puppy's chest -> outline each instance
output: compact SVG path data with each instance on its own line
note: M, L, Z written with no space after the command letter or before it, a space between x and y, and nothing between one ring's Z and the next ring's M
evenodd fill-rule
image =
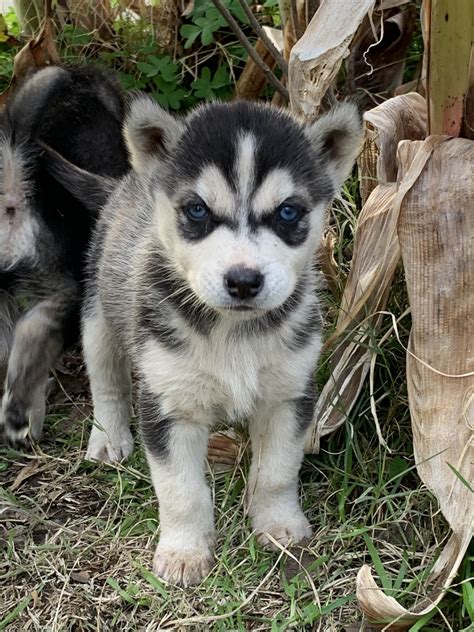
M274 397L287 396L284 375L284 356L281 344L274 336L266 336L259 340L254 338L236 339L219 331L207 338L190 339L186 352L178 354L155 348L147 363L154 373L147 371L150 381L170 410L181 410L183 414L193 416L201 414L214 421L224 418L228 421L235 421L252 415L260 403Z

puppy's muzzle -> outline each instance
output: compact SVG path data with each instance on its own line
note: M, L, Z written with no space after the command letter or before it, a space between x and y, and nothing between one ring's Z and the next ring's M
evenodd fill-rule
M224 285L226 290L230 296L237 299L244 300L256 297L262 289L264 284L264 275L257 270L252 268L248 268L240 266L236 266L229 269L224 276Z

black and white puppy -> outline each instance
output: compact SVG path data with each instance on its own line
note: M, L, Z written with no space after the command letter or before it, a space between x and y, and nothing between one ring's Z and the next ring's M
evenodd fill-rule
M161 534L154 560L154 571L166 580L187 585L199 581L211 568L215 535L211 497L204 475L209 427L217 420L248 419L253 453L247 496L250 517L261 544L271 547L272 537L285 546L312 534L298 501L298 474L303 455L305 433L312 417L315 397L313 377L321 344L321 320L315 288L314 253L320 241L325 208L341 187L352 166L360 140L361 126L356 108L346 103L306 127L281 110L243 102L205 105L185 118L174 118L144 96L134 101L124 128L134 170L113 193L101 215L93 243L83 322L83 347L93 395L95 421L86 456L101 461L116 461L130 455L134 443L128 426L131 412L130 365L138 373L141 433L159 503Z
M37 440L42 432L48 375L64 348L79 335L79 306L84 272L85 252L95 215L102 199L89 198L87 208L69 193L49 172L54 159L44 152L36 141L43 141L76 165L93 173L118 178L128 170L128 156L121 132L124 108L122 91L107 74L96 69L49 67L32 74L8 102L0 117L0 373L6 378L0 416L7 438L12 442L24 442L29 435Z

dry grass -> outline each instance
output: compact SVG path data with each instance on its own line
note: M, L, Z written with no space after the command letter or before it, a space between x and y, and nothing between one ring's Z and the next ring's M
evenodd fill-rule
M248 450L243 449L235 467L224 473L209 471L209 480L214 496L219 537L215 567L200 587L183 589L163 584L149 571L159 526L157 507L142 451L138 449L130 460L117 468L83 461L91 408L78 358L58 374L43 442L33 455L0 446L0 630L83 631L136 630L298 630L347 631L366 630L355 600L355 573L365 561L373 565L384 588L407 605L424 596L423 578L449 532L432 496L422 486L414 468L404 373L404 353L392 335L379 347L378 342L392 324L389 318L368 344L377 354L375 397L382 433L389 450L379 444L371 414L368 388L364 388L348 423L323 441L320 455L306 458L301 474L302 502L316 533L306 547L274 554L262 551L257 545L243 511L243 490L248 469ZM458 580L432 619L412 630L474 630L469 613L471 559L467 557ZM355 190L345 192L349 201L336 212L336 256L343 276L351 256ZM397 316L407 308L402 274L399 270L389 307ZM327 296L328 322L333 322L339 297ZM328 357L322 359L317 383L325 383ZM398 324L405 343L410 322L407 317ZM242 429L242 444L247 443Z

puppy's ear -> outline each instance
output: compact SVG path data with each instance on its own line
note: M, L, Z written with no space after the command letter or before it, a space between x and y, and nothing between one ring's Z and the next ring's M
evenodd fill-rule
M184 130L184 125L175 117L165 110L150 98L142 95L136 98L131 102L124 126L124 134L133 167L139 173L146 171L156 159L165 158L178 141Z
M328 165L328 170L336 193L338 193L349 174L361 146L362 138L362 122L357 108L354 104L347 102L337 106L306 127L306 133L312 144L318 157L323 163Z

